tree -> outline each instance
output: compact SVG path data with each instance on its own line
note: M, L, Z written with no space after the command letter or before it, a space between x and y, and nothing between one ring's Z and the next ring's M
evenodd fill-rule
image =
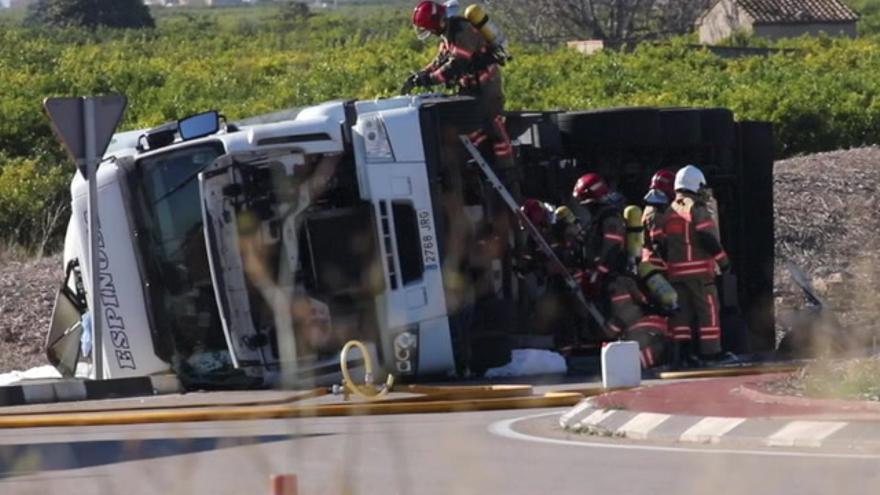
M155 26L155 22L148 9L141 0L38 0L29 6L25 24L39 26L53 26L62 27L71 26L92 28L102 26L117 28L151 28Z
M511 36L529 42L543 42L574 38L581 39L588 38L601 39L614 43L636 41L672 34L681 34L689 32L698 16L710 4L712 0L489 0L491 7L497 11L504 24L511 32Z

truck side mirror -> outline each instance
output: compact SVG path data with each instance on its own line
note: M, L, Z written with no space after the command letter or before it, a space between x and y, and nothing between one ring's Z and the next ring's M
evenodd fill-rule
M210 135L218 132L220 123L220 114L216 111L210 111L188 117L178 121L178 131L182 140L185 141Z

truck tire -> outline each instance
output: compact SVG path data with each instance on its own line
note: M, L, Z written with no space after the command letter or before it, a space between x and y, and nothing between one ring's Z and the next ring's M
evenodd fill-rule
M743 227L749 234L748 242L742 242L742 261L736 269L740 276L741 305L750 330L750 342L755 350L771 350L775 342L774 305L773 289L774 283L774 216L767 213L773 211L773 173L775 149L773 127L769 122L744 121L737 124L741 173L739 186L740 192L738 213Z
M659 113L657 109L636 107L562 113L555 117L560 130L566 150L574 154L595 149L615 149L635 147L650 148L661 144L662 136Z
M683 108L671 108L659 110L660 123L665 145L669 149L682 149L695 148L701 145L702 128L701 117L702 112L699 110Z
M736 137L736 133L733 112L728 109L722 108L699 109L700 114L701 128L701 138L704 146L729 148L734 144Z

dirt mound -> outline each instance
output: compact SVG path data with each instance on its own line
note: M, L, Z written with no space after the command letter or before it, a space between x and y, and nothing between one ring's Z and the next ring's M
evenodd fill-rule
M38 260L18 261L0 259L0 371L21 370L40 365L47 364L43 346L54 302L54 294L63 276L61 255Z
M776 163L774 177L776 236L776 304L780 313L803 302L800 290L792 283L785 267L787 261L795 264L810 276L818 292L834 310L841 323L852 331L870 339L880 326L877 322L880 311L880 299L875 295L880 279L880 265L875 261L879 246L880 216L877 212L878 203L877 192L880 181L880 147L869 147L793 158Z

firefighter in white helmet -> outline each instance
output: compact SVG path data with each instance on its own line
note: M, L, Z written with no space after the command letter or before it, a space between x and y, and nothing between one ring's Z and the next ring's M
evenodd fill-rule
M700 342L696 349L702 357L715 358L721 353L721 331L718 295L715 280L717 269L725 270L729 269L729 259L718 237L716 223L700 193L707 186L705 177L699 168L689 165L676 172L674 184L676 196L662 220L661 250L668 267L668 277L678 293L679 311L672 315L670 323L672 337L677 348L676 360L685 357L682 347L689 347L695 332Z

